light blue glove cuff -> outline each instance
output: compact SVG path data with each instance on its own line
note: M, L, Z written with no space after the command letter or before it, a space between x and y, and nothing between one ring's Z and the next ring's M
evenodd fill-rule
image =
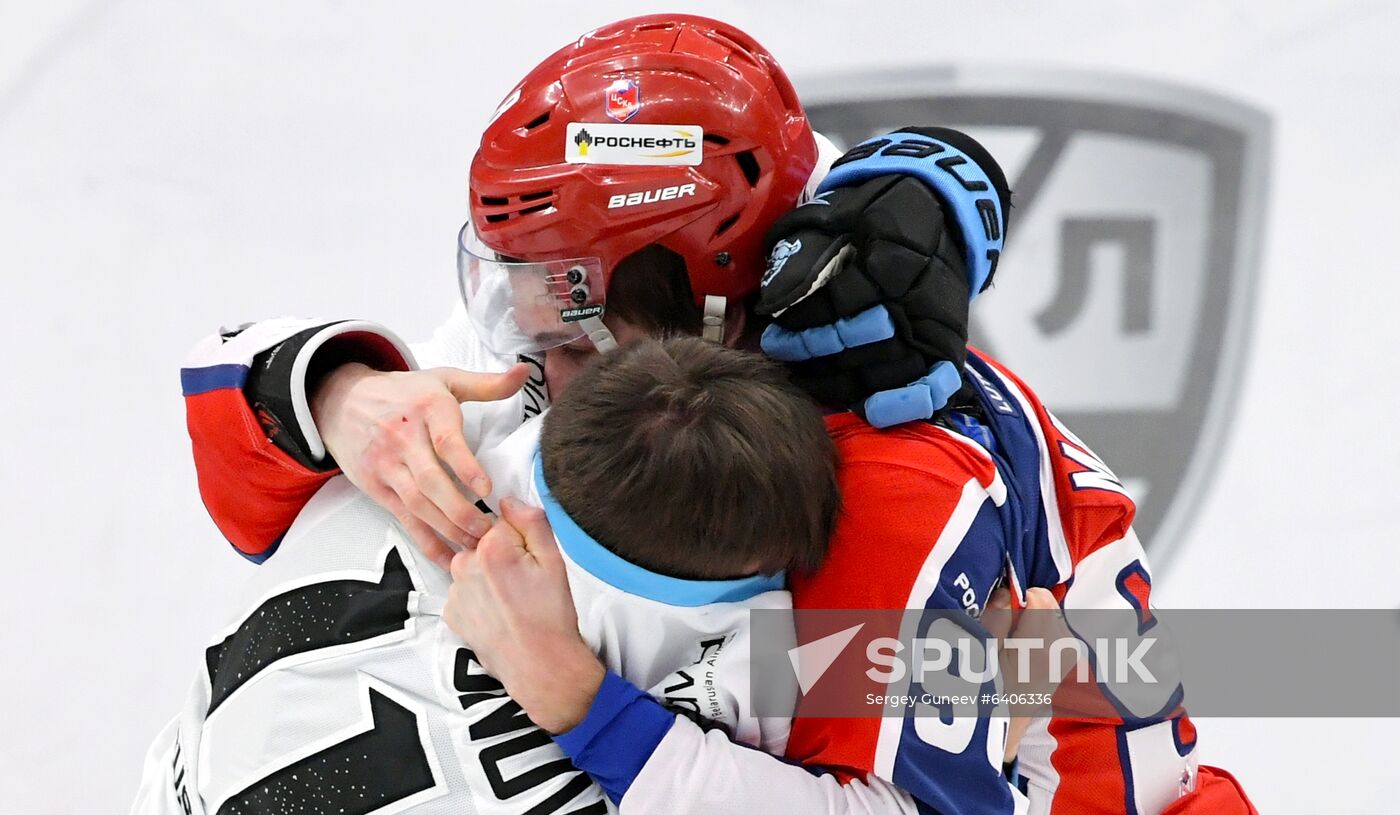
M865 400L864 410L867 421L875 427L885 428L908 422L931 418L960 389L962 382L958 369L950 361L940 361L930 370L929 374L906 386L878 392Z
M877 305L852 317L839 320L833 324L796 331L788 330L771 323L764 331L761 338L761 348L770 358L783 362L795 362L838 353L844 350L889 339L895 336L895 328L891 317L883 305Z

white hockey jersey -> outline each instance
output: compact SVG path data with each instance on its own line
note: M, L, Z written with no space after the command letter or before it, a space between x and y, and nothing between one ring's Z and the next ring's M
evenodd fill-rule
M134 812L141 815L312 812L339 813L602 813L613 807L588 777L576 771L546 734L531 723L438 616L450 577L422 557L389 515L342 478L335 478L306 506L275 557L259 568L248 584L243 610L208 647L183 711L160 734L148 755ZM620 560L572 524L551 501L535 456L539 420L527 423L501 445L503 453L482 460L502 494L516 494L549 512L565 558L582 632L612 670L692 719L720 722L741 741L781 754L789 730L787 719L755 719L745 714L748 685L748 609L790 607L780 576L730 581L686 581L654 574Z

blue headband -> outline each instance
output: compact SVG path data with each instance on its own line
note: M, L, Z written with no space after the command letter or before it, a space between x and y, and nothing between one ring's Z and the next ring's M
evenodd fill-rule
M727 602L743 602L761 593L784 589L786 574L761 575L729 580L693 580L673 577L652 572L620 557L602 545L574 522L553 497L545 481L540 456L534 458L534 477L547 516L561 547L574 562L600 580L625 592L669 605L691 607Z

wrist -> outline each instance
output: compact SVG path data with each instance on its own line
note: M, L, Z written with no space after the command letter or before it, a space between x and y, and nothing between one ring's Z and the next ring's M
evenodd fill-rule
M536 648L524 656L525 669L501 678L507 691L536 725L553 735L571 730L586 718L607 672L597 655L580 639L573 639L548 648Z
M612 672L607 672L584 719L571 729L553 737L554 742L563 750L575 767L583 771L599 784L612 802L620 807L629 789L640 775L679 718L644 691Z
M344 403L347 393L357 384L366 378L375 374L376 370L362 363L353 361L341 364L331 369L316 381L308 382L309 402L313 421L324 437L325 423L331 419L335 407Z

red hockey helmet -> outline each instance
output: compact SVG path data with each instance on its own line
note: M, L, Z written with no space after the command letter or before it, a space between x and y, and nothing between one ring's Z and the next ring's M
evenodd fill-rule
M470 172L471 222L463 235L464 258L482 263L471 234L488 252L527 263L500 265L518 280L536 275L536 287L575 307L573 318L602 302L612 270L624 257L656 243L682 257L698 304L708 295L741 299L757 290L762 273L761 242L772 222L796 205L818 159L815 139L789 79L767 51L741 31L718 21L686 15L654 15L629 19L597 29L549 57L512 90L486 130ZM472 283L464 270L464 287L470 300Z

